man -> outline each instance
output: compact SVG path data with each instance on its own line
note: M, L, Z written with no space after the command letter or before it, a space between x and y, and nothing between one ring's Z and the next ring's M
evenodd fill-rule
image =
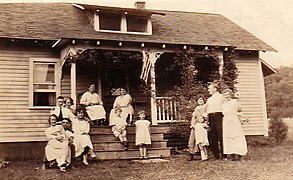
M69 118L72 122L75 118L75 117L73 113L68 109L63 106L64 104L64 97L62 96L58 96L60 97L57 97L56 107L51 111L51 115L54 114L58 117L57 122L61 122L63 119L64 118Z
M222 110L223 96L217 91L219 91L219 87L217 84L213 83L208 86L208 92L212 96L208 98L207 103L206 112L208 115L209 123L211 130L208 134L209 138L210 148L213 154L216 159L225 158L223 154L223 144L222 129L222 125L223 117ZM219 146L220 143L220 148Z

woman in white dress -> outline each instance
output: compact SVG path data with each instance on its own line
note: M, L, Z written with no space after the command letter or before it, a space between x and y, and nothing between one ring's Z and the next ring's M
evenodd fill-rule
M132 122L132 118L134 111L134 110L131 104L132 102L132 98L127 92L126 88L120 88L120 95L117 97L116 98L113 105L113 109L118 108L120 108L122 111L121 116L126 120L128 117L129 115L129 120L128 124L131 124ZM110 120L113 114L114 115L115 115L113 110L112 109L110 116Z
M230 89L226 89L222 91L222 93L225 99L222 106L223 114L223 148L224 154L228 154L232 156L232 160L238 160L236 159L242 160L242 156L246 155L247 151L247 145L245 137L243 130L241 126L241 119L240 114L241 111L239 102L236 99L232 99L232 92Z
M58 117L55 115L51 115L49 118L49 122L50 126L45 131L46 137L48 138L48 142L45 148L45 152L46 160L50 162L51 161L56 160L57 164L60 169L60 171L66 171L65 168L70 164L66 160L68 156L69 148L68 143L68 139L66 138L66 134L64 129L62 125L56 125Z
M87 156L87 154L90 154L92 158L96 158L96 156L93 150L93 145L90 138L89 134L88 134L90 130L90 125L86 118L84 117L84 113L85 113L83 109L77 109L77 117L73 122L72 126L73 130L75 150L75 157L77 157L81 155L83 155L83 163L86 165L88 165ZM88 149L88 153L86 152Z
M81 98L80 103L81 104L86 106L86 111L92 122L93 121L94 123L103 124L104 124L104 119L105 121L106 114L105 110L103 106L103 103L100 97L95 91L95 85L93 84L91 84L89 88L89 91L84 93Z

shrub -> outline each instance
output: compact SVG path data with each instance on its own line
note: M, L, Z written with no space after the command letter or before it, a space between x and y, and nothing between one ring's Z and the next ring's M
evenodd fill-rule
M267 146L271 145L270 146L275 144L275 142L274 138L270 137L260 136L247 136L246 138L247 142L247 145L250 146L254 147L261 146Z
M286 139L288 130L288 127L283 121L280 117L276 116L270 120L269 133L269 137L275 138L274 139L277 144L278 144L282 142Z

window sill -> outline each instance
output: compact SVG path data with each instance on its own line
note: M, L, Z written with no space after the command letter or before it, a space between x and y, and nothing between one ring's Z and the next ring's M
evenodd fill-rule
M29 107L30 110L51 110L56 106L32 106L34 107Z
M123 31L119 31L109 30L96 30L99 32L114 33L122 34L126 34L141 35L152 35L152 33L142 32L130 32L126 31L128 32Z

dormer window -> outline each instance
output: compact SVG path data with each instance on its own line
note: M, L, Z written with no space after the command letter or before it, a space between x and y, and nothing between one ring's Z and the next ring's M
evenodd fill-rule
M95 30L101 32L107 32L120 33L135 34L150 35L152 34L152 30L151 19L149 15L145 15L131 14L126 12L122 13L116 13L111 11L109 12L102 11L98 11L95 15L95 20L94 27L95 25Z
M122 18L121 14L105 13L99 13L99 30L108 30L117 31L121 31L121 18Z

